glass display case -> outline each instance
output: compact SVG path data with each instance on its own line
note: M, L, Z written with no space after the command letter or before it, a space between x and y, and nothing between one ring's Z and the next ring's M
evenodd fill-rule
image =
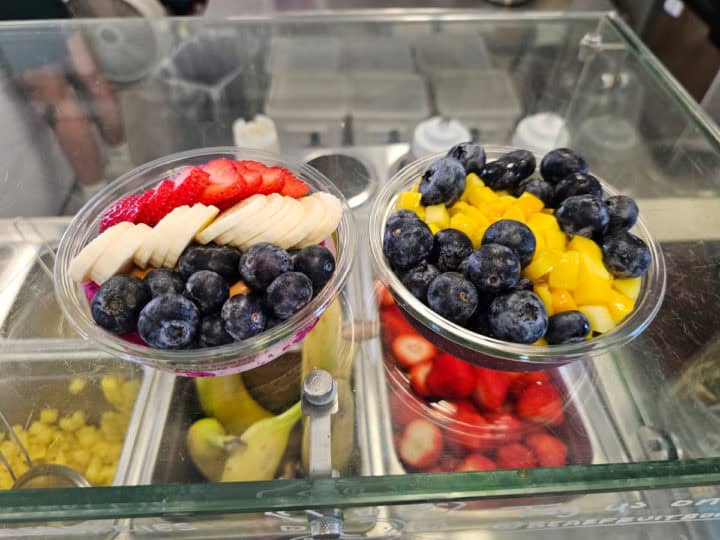
M561 538L584 534L621 538L715 538L720 518L720 376L717 326L720 291L720 131L616 14L393 10L281 15L231 19L112 19L0 24L0 109L6 122L0 138L3 195L0 199L0 421L0 538L509 538L529 531L537 538ZM377 191L408 160L414 125L432 115L453 115L482 143L507 146L529 137L516 126L540 113L552 113L563 128L534 141L541 147L568 144L585 156L594 172L637 200L649 230L661 243L667 266L667 293L656 320L632 343L592 361L579 361L546 372L563 397L564 421L551 432L567 449L563 466L470 470L442 461L432 468L410 467L398 451L407 402L413 398L403 374L395 371L367 243L369 211ZM143 163L185 149L233 145L233 122L265 113L275 121L283 154L318 167L341 189L353 208L358 245L348 285L302 344L269 364L239 375L193 380L111 358L75 333L54 300L52 270L57 244L73 213L106 182ZM330 419L329 467L314 466L312 417L303 418L281 441L272 436L280 464L260 479L219 475L216 454L203 463L194 453L190 427L207 414L219 418L232 434L241 436L253 414L277 415L301 398L304 378L315 366L327 370L337 383L337 410ZM46 463L70 466L88 481L53 488L9 489L28 468ZM454 452L451 413L427 407L422 411L443 425L446 457ZM245 466L260 474L270 451Z

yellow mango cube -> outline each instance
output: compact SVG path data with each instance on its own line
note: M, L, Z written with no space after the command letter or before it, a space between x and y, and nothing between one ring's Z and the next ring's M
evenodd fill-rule
M450 216L447 209L444 204L438 204L425 207L425 222L429 224L435 224L442 229L448 227L450 223Z
M532 345L539 346L545 346L549 344L545 338L540 338L540 339L533 343Z
M544 208L544 204L541 199L529 192L523 192L517 199L517 204L524 212L527 218L543 209Z
M482 238L489 224L487 221L483 222L465 214L460 213L453 216L450 221L450 227L459 230L467 235L473 244L474 248L478 248L481 244Z
M435 224L433 223L428 225L433 235L437 233L437 232L442 229Z
M635 301L639 295L642 281L642 277L634 277L632 278L621 278L613 280L613 288Z
M547 246L544 235L542 230L537 228L537 225L533 225L527 224L534 236L536 241L536 252L540 251L546 248Z
M464 190L460 198L461 201L469 201L469 194L475 189L485 187L484 183L477 174L471 173L466 176L466 185Z
M555 312L552 299L552 295L550 289L547 284L541 283L534 286L534 292L538 295L545 305L548 316L552 316Z
M524 223L526 219L524 211L520 207L516 205L512 205L507 208L503 214L503 219L507 219L514 220L519 222Z
M483 213L477 208L465 202L461 201L454 205L450 208L449 213L451 217L459 213L463 213L477 220L481 223L487 222L489 226L489 222Z
M527 224L540 231L555 230L560 230L560 228L555 217L541 212L533 215L529 218Z
M536 251L530 263L524 268L523 273L524 275L533 281L537 281L550 272L556 265L559 258L559 253L555 251L546 249L544 250L536 250Z
M553 307L556 313L578 309L572 294L568 290L561 288L552 288L552 285L550 290L552 299Z
M478 208L482 208L483 206L492 202L496 201L498 197L493 190L485 186L473 186L468 189L468 193L466 201Z
M579 252L570 251L561 253L556 264L548 276L548 282L550 287L561 288L569 290L574 290L578 284L578 278L580 266L580 256Z
M412 186L411 191L412 192L416 193L419 192L419 183L421 182L417 182Z
M591 330L592 331L604 334L616 326L608 309L605 305L586 305L578 307L578 310L585 314L590 322Z
M595 259L584 253L580 253L580 274L579 278L582 282L586 275L593 275L604 279L610 281L612 277L602 262Z
M612 318L615 323L618 323L624 319L627 315L631 313L634 307L635 301L631 298L618 291L611 289L606 303Z
M396 209L402 209L413 210L421 205L421 201L422 195L418 192L401 192L398 196L396 204Z
M609 279L605 279L593 274L582 274L582 270L581 272L577 287L573 292L574 301L580 306L585 305L604 305L608 297L611 290L611 283Z
M596 261L603 261L602 252L600 246L592 240L588 238L578 235L574 235L568 244L568 249L571 250L586 254Z
M544 237L547 247L551 249L555 249L559 251L565 251L567 242L567 237L565 233L558 229L549 229L544 232Z

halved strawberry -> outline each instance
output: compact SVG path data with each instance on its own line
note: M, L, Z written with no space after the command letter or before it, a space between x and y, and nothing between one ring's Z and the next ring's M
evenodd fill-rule
M467 455L459 465L455 469L456 472L473 471L483 471L494 470L498 467L490 458L478 453Z
M414 328L405 318L400 310L397 306L390 306L380 311L381 331L383 342L388 347L392 347L392 342L398 335L416 332Z
M516 412L520 418L531 422L556 426L561 425L564 419L562 398L555 385L549 384L539 384L527 386L520 395L516 405Z
M548 467L564 466L567 462L567 447L563 441L545 432L539 432L529 435L526 439L526 443L534 452L541 466Z
M504 403L513 378L506 372L480 367L475 367L475 387L473 393L473 398L476 404L482 409L489 411L495 411L500 409Z
M390 413L393 424L398 427L403 427L413 420L417 418L421 417L421 411L425 403L416 396L398 392L390 392L389 399Z
M485 418L481 415L470 401L456 402L457 410L454 417L458 424L453 424L452 428L446 431L446 438L456 444L464 451L476 452L480 450L491 448L495 446L492 436L492 430L488 427L488 423Z
M513 443L508 445L498 448L496 455L497 467L504 469L517 469L538 467L537 459L531 449L519 443Z
M491 412L484 415L488 423L489 442L494 446L519 441L527 431L527 425L523 423L510 413L498 412Z
M99 224L99 232L101 233L108 228L120 222L126 221L134 223L138 216L141 208L139 202L143 195L141 194L133 194L117 201L102 213Z
M536 371L532 372L520 373L516 378L514 378L510 386L510 393L513 397L518 398L524 389L531 384L544 384L550 382L549 376L546 371Z
M287 171L281 167L276 166L265 169L262 173L262 182L257 192L261 194L265 194L280 193L283 188Z
M408 376L411 389L419 396L425 398L431 398L431 393L428 388L427 381L427 377L432 367L433 363L431 362L426 362L424 363L416 364L410 368Z
M411 334L401 334L393 340L392 347L393 354L400 365L409 368L416 364L429 361L436 355L436 349L432 344L418 334L413 333Z
M444 353L439 355L433 363L432 368L428 374L427 379L427 385L428 389L433 396L444 399L457 400L468 398L473 392L475 381L473 366L449 354Z
M172 201L175 207L194 204L200 201L201 196L204 190L210 182L210 178L209 174L198 167L191 166L186 168L174 179L175 187L172 196Z
M443 443L442 434L439 428L429 421L422 419L415 419L407 425L399 441L398 450L399 455L403 462L408 466L415 469L422 469L431 467L436 464L442 454L443 448Z
M281 195L287 196L295 198L299 198L307 194L310 190L310 186L290 173L288 172L285 176L285 181L282 190L280 191Z

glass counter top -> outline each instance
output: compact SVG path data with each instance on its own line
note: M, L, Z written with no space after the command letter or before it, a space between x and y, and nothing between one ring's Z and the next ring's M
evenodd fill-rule
M136 381L137 398L125 408L116 474L85 488L0 491L0 538L47 534L213 537L303 538L342 515L346 535L356 538L451 531L524 529L531 523L561 520L567 528L612 524L608 520L713 522L720 479L720 443L718 439L717 312L720 275L720 131L617 16L611 13L486 13L478 11L390 10L331 12L226 19L106 19L0 24L0 106L7 125L0 137L0 176L4 190L0 207L0 361L6 367L0 409L20 431L30 430L45 408L56 408L61 419L102 406L104 376ZM314 365L327 366L339 382L340 411L332 419L334 478L310 478L307 474L308 435L302 421L294 428L276 473L262 482L208 482L189 454L188 428L208 412L195 381L120 362L101 353L74 335L54 301L51 273L55 247L71 215L106 182L149 160L191 148L233 144L233 121L266 112L275 120L283 153L314 164L333 179L353 204L359 239L365 238L373 195L407 159L414 125L448 106L482 143L501 145L517 144L523 120L543 112L562 118L568 145L585 155L593 171L637 200L649 228L661 243L668 266L668 292L657 319L633 344L592 363L572 363L549 374L566 399L565 424L555 432L568 446L567 466L466 472L411 470L398 454L398 389L393 377L367 244L361 240L349 283L326 321L334 336L320 358L302 348L230 382L274 415L299 399L301 377ZM93 455L73 454L66 460L87 475ZM92 414L86 420L102 432L102 418ZM41 463L43 450L33 438L33 453Z

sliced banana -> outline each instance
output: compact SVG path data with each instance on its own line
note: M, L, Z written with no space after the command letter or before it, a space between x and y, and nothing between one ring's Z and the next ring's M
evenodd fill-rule
M243 221L253 221L255 216L267 203L267 195L256 194L244 200L223 212L206 228L196 235L196 241L202 244L206 244L217 238Z
M272 194L266 197L266 205L258 212L253 215L251 219L244 219L227 232L214 240L218 243L238 246L243 242L261 232L271 218L281 210L283 206L283 197L278 194Z
M305 214L302 204L292 197L283 197L283 209L276 214L276 218L270 222L270 226L256 236L240 245L241 250L245 250L252 245L264 242L269 242L284 248L289 247L284 240L290 231L293 231L304 218Z
M187 218L173 233L171 237L165 239L169 246L162 265L167 268L174 268L180 256L196 235L202 232L213 220L219 214L219 209L214 206L207 206L200 204L195 204L188 213Z
M134 225L129 222L120 222L104 231L85 246L74 258L70 263L68 272L71 279L77 282L87 282L90 278L90 272L95 263L105 250L105 248L125 231Z
M316 225L324 219L325 211L325 205L320 202L316 197L309 196L298 199L303 209L303 219L291 230L289 230L283 240L283 247L288 248L294 247L310 234L314 231Z
M255 223L251 224L251 230L243 234L237 234L231 244L243 250L242 246L248 246L257 243L252 240L261 235L267 230L274 226L277 220L281 219L284 214L288 197L277 194L273 194L269 196L277 195L277 199L270 201L259 217L259 220Z
M173 220L176 213L184 211L179 209L188 209L188 206L176 208L165 216L156 224L140 246L136 251L133 258L136 265L141 268L146 268L152 256L156 246L159 241L162 230Z
M319 243L325 239L336 230L342 216L342 206L339 200L334 196L328 193L323 192L319 192L312 195L312 197L317 197L320 202L325 206L325 215L322 221L318 223L314 231L303 239L297 246L302 247Z
M168 216L170 219L163 224L162 221L155 227L160 229L157 232L158 236L154 244L152 253L150 257L150 265L156 268L161 267L169 250L171 238L184 229L184 224L188 222L191 218L193 211L189 206L182 206L173 210Z
M133 256L137 249L152 230L152 228L144 224L138 224L123 231L118 241L114 241L106 247L102 254L97 260L90 271L90 276L91 280L98 284L102 284L116 274L125 273L129 271L132 266L133 260Z

